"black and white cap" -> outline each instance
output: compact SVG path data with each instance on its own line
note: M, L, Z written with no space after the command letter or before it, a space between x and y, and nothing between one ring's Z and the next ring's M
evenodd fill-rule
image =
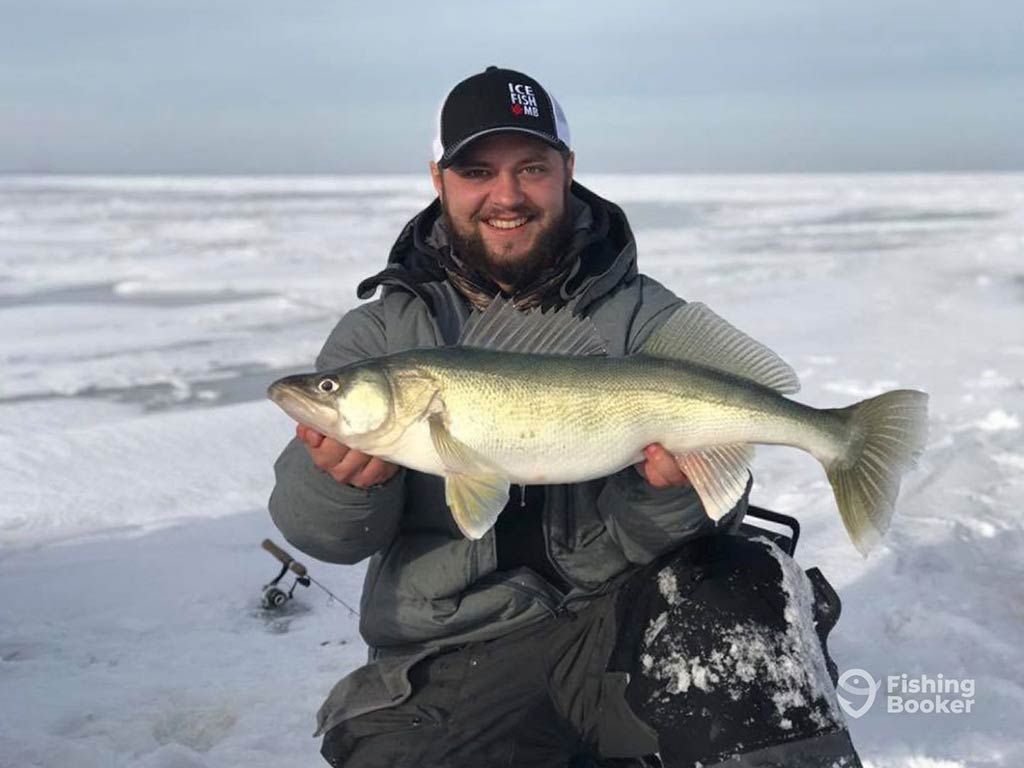
M488 134L513 131L533 135L562 152L570 148L569 128L563 111L553 96L534 79L520 72L491 66L482 73L472 76L456 85L445 98L438 115L437 133L433 143L433 159L442 168L448 167L458 153L473 141Z

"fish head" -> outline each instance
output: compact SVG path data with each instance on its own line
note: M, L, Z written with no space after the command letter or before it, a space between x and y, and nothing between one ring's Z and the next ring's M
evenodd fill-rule
M297 421L348 444L354 445L353 439L376 432L386 426L392 417L393 407L391 387L386 374L378 365L360 363L331 371L288 376L273 383L268 390L268 397Z

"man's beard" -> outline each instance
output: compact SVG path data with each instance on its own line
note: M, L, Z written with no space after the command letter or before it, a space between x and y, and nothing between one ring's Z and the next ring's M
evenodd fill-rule
M567 185L565 192L562 214L539 233L532 247L524 254L515 258L505 258L492 255L478 228L467 235L456 228L442 199L443 216L450 242L456 256L467 268L500 284L510 286L513 291L527 286L546 268L551 266L562 256L569 245L572 235L571 195ZM532 215L533 211L514 211L521 215Z

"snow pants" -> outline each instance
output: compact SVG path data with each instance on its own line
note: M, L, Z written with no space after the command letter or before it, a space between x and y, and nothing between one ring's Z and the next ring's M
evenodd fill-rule
M616 588L583 606L492 641L468 644L422 661L410 671L413 693L403 704L348 720L326 733L321 752L332 766L348 768L464 768L483 766L575 768L605 766L728 767L857 768L861 765L837 706L833 668L824 643L831 624L821 610L821 581L815 586L791 558L769 541L730 535L697 538L626 577Z

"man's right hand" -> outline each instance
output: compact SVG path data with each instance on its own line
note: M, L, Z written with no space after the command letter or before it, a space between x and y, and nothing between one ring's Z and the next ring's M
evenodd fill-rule
M399 471L399 466L353 449L306 426L299 424L296 429L296 436L306 447L315 466L328 474L336 481L364 489L370 486L381 484L392 478Z

